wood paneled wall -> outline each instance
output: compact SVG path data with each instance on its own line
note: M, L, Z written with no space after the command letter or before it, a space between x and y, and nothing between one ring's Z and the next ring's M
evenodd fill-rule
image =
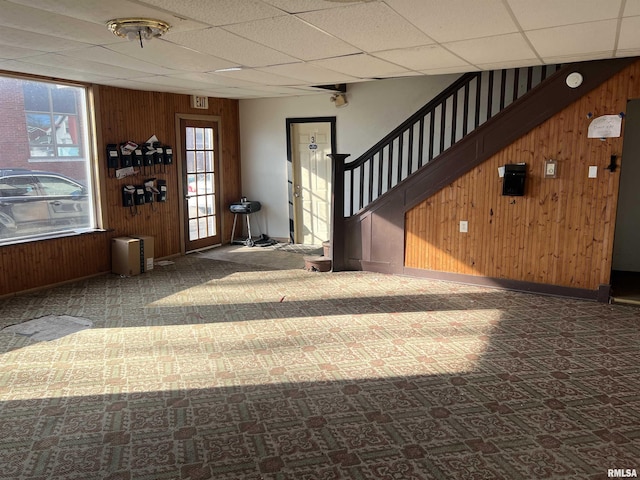
M0 296L64 282L74 279L91 276L110 270L110 242L111 236L109 232L100 232L43 241L32 242L0 247Z
M592 117L625 112L628 99L640 97L640 62L636 62L549 120L407 213L406 224L405 267L597 290L600 284L609 284L616 210L620 175L624 170L624 161L621 157L623 138L587 139L587 130ZM498 176L498 166L521 162L527 163L526 191L523 197L502 196L502 180ZM544 178L544 163L546 159L558 160L558 178ZM612 155L617 155L622 168L613 173L606 169ZM598 176L594 179L588 178L588 168L593 165L598 166ZM468 233L459 233L460 220L468 220Z
M106 227L118 235L133 234L151 235L155 237L155 256L161 257L177 254L181 252L180 233L183 228L179 218L182 201L178 195L181 178L180 166L177 162L177 150L175 118L176 113L185 114L208 115L220 117L219 139L222 150L220 158L223 197L220 205L223 215L223 242L228 242L231 234L232 217L227 206L240 198L239 112L237 100L209 98L209 110L190 108L190 97L186 95L129 90L100 86L96 97L101 120L99 125L101 141L99 156L99 167L101 175L107 176L105 144L127 141L143 142L155 134L161 143L173 146L175 163L166 167L166 173L150 174L146 177L142 174L122 179L105 178L105 215ZM166 180L168 189L167 202L140 206L138 215L132 216L128 208L122 208L121 192L123 185L134 182L141 183L148 176Z
M209 110L191 109L189 95L138 91L101 86L95 86L98 133L98 174L103 187L103 216L107 232L93 233L59 239L31 242L12 246L0 247L0 296L32 289L110 271L111 237L129 234L151 235L155 237L155 257L163 257L181 253L179 212L182 204L178 196L179 164L167 167L167 172L148 176L167 179L168 191L168 202L141 206L138 215L132 217L128 209L121 207L121 188L124 183L140 182L146 177L140 175L126 179L107 178L106 157L105 151L107 143L118 143L129 140L142 142L155 134L161 142L176 148L175 113L216 116L220 118L221 172L224 185L221 209L223 213L223 242L229 242L233 217L228 210L228 204L241 197L239 137L239 119L238 100L209 98Z

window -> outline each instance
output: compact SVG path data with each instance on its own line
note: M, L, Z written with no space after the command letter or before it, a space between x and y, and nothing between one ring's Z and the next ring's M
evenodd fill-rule
M42 238L48 238L92 230L96 228L94 194L92 186L91 165L88 136L86 89L80 86L0 76L0 110L4 119L0 124L0 245Z
M30 157L52 157L62 159L79 159L82 155L80 137L79 108L82 95L82 90L75 87L30 81L25 81L23 86L24 104L30 152Z

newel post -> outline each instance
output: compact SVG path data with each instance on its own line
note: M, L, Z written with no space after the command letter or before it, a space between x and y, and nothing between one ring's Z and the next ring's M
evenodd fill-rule
M332 187L331 210L331 229L330 248L333 271L341 271L345 270L345 261L346 251L344 225L344 192L345 188L344 183L344 168L345 160L351 154L329 154L328 157L332 159Z

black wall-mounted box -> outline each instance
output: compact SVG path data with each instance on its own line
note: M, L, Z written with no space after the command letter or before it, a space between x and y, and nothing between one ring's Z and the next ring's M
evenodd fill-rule
M523 196L525 191L526 164L508 164L504 166L505 170L503 180L503 188L502 195L507 196Z

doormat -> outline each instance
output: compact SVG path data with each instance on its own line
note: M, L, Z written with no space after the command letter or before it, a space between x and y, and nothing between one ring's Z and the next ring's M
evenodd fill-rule
M82 318L65 315L60 316L52 315L42 317L6 327L1 331L4 333L13 333L29 337L35 341L48 341L55 340L85 329L91 328L93 324L90 320Z

